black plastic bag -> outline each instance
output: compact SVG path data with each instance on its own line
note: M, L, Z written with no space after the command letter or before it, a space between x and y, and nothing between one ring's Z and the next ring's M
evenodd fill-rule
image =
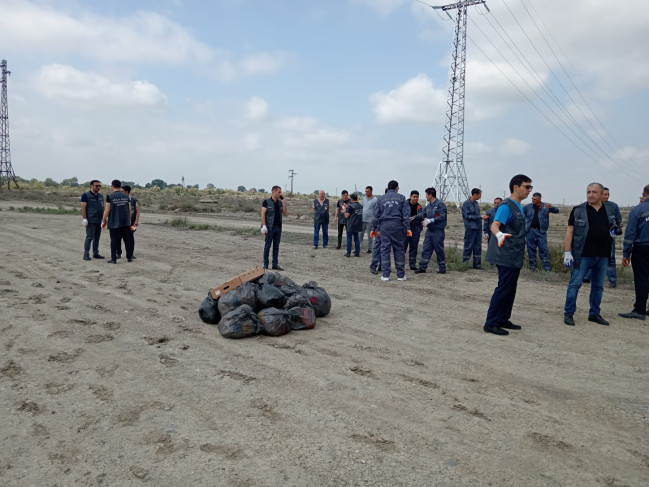
M242 305L246 304L254 308L256 301L256 296L258 285L252 282L244 282L244 283L219 297L218 307L222 316Z
M219 299L214 300L209 292L208 296L204 299L199 308L198 313L202 321L208 324L217 324L221 319L221 314L218 308L218 303Z
M284 305L284 309L288 309L305 305L310 306L310 302L309 298L305 293L301 293L302 288L300 287L294 294L288 295L287 299Z
M288 319L292 330L301 330L314 328L316 323L316 317L314 309L309 305L305 305L301 306L295 307L287 310Z
M254 310L251 306L245 304L225 314L218 324L218 328L221 335L227 338L244 338L262 333L262 327Z
M310 303L314 310L317 317L325 316L330 312L331 306L331 300L324 288L318 286L316 282L312 281L304 284L302 293L308 297Z
M256 305L258 309L271 308L282 308L286 300L286 296L276 287L269 284L260 284L256 293L257 297Z
M265 284L275 285L277 277L277 273L267 270L266 270L262 277L256 282L260 285Z
M278 336L286 334L291 331L291 325L289 321L289 316L287 311L279 309L273 307L269 307L260 311L257 315L263 329L264 334L272 336Z

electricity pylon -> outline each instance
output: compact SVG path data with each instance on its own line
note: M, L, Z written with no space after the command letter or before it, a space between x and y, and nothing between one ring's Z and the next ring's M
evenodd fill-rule
M485 4L485 0L465 0L444 6L430 6L434 9L445 11L450 18L449 10L457 9L456 24L448 93L443 151L443 155L436 173L434 184L437 190L438 196L442 201L455 201L458 206L470 196L470 192L463 159L464 127L465 76L466 68L466 42L467 8L474 5Z
M10 154L10 147L8 113L7 79L11 72L7 70L7 61L3 59L0 65L2 71L0 105L0 190L4 184L6 178L7 189L10 189L12 180L18 189L18 186L12 166Z

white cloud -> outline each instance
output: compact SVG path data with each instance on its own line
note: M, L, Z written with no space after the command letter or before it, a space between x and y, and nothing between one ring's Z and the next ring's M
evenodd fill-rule
M432 81L425 74L420 74L407 81L396 89L388 93L378 92L371 95L370 100L378 123L396 123L411 122L428 123L442 119L445 102L445 90L436 90L433 86Z
M530 150L530 145L526 142L521 140L511 138L513 139L507 139L500 147L501 153L508 155L521 155L526 153Z
M249 120L256 121L265 119L268 115L268 103L261 97L256 96L251 98L246 106L246 116Z
M353 3L365 5L378 12L382 15L387 15L409 1L410 0L352 0Z
M160 108L166 106L166 98L156 86L145 80L123 82L110 80L93 72L82 72L70 66L51 64L42 68L35 82L36 89L46 97L55 101L74 104L84 108L93 108L102 106L119 107L129 107Z
M261 138L260 134L256 133L247 133L244 138L244 142L245 148L249 151L256 151L260 149L261 143Z
M238 60L232 58L231 53L220 53L220 58L216 64L215 70L215 77L221 81L231 82L246 76L250 76L269 75L278 72L292 58L288 53L281 51L271 52L273 53L265 52L251 53Z
M345 131L323 126L318 120L312 117L286 117L277 121L275 125L283 135L282 139L285 146L291 148L331 147L345 145L350 141L350 135Z

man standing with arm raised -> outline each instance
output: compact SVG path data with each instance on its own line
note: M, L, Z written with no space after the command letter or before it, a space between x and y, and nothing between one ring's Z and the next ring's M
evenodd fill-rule
M531 179L524 175L520 174L513 177L509 184L511 195L501 203L497 211L490 229L492 234L490 239L486 256L487 261L497 266L498 272L498 284L492 296L485 323L483 328L486 333L492 333L498 335L509 335L508 329L519 330L522 326L513 324L510 320L517 289L517 283L523 263L525 247L525 220L521 203L529 194L533 188Z
M263 256L263 263L264 269L268 269L269 263L269 254L271 245L273 246L272 263L272 269L283 271L284 269L279 266L278 262L279 246L281 238L282 224L282 217L287 214L287 208L286 203L283 197L281 187L277 186L273 186L271 190L271 197L263 201L261 211L261 232L265 237L265 242Z

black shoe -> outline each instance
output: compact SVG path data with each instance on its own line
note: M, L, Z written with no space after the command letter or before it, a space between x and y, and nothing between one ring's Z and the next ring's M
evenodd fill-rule
M415 269L415 274L419 274L426 273L427 271L423 269L417 269L416 271Z
M482 267L480 265L476 266L474 264L473 269L478 270L482 270Z
M283 268L278 265L273 265L272 268L273 270L284 271L284 268Z
M354 254L355 257L360 257L360 254Z
M415 271L419 270L418 269L416 266L414 267L410 267L410 270Z
M575 326L575 323L572 314L564 314L564 324L571 326Z
M438 269L437 274L446 274L446 270L439 270Z
M618 315L621 317L631 319L645 320L645 314L641 314L633 310L631 312L627 313L619 313Z
M377 272L378 270L379 272L383 270L382 269L381 266L378 266L377 268Z
M134 260L137 258L134 256L134 255L130 258Z
M610 282L609 285L610 288L616 288L616 282Z
M94 254L93 257L95 259L104 259L105 257L99 254Z
M519 330L523 328L519 325L514 324L510 321L507 322L500 325L501 329L502 328L514 330Z
M368 249L366 253L372 253L372 250L370 249Z
M91 259L88 255L84 255L83 258L84 261L90 261Z
M588 320L589 321L597 323L601 325L608 326L609 322L604 319L601 315L597 314L593 314L589 315Z
M350 253L345 253L344 256L348 258L350 257Z
M108 260L107 263L112 264L116 264L116 260L114 259L110 259L112 260Z
M509 334L509 332L501 327L499 326L489 326L485 325L483 328L484 332L502 336L505 336Z
M370 268L370 272L375 275L378 274L378 270L373 268Z
M341 249L341 246L337 246L336 249Z
M127 262L132 262L133 259L131 258L127 258Z
M315 250L318 249L318 246L313 246L314 251Z

